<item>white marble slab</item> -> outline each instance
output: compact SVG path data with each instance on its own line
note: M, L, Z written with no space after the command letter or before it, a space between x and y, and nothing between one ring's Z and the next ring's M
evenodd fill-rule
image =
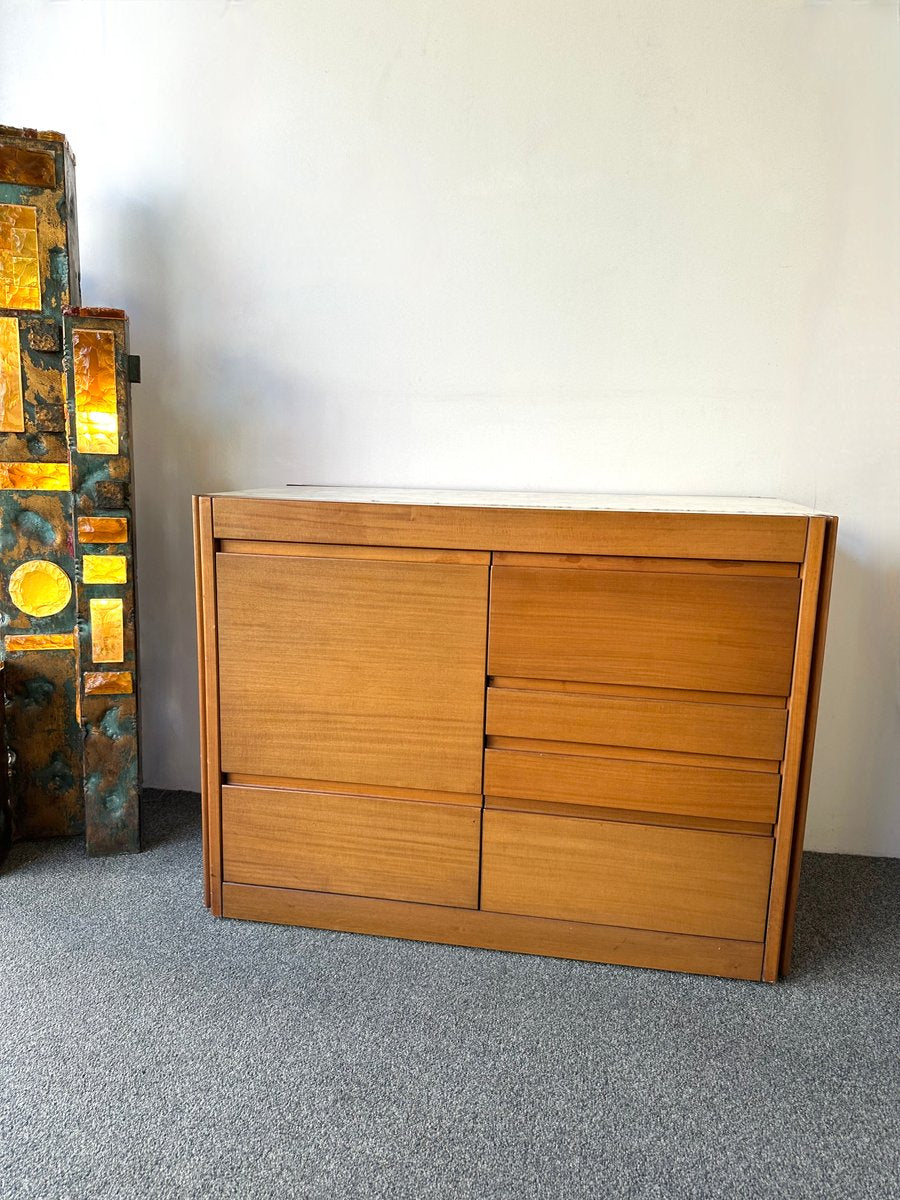
M607 511L701 513L807 517L817 515L817 511L791 502L768 498L744 497L624 495L593 493L418 489L291 485L281 488L251 490L218 494L242 498L370 504L467 507L492 507L516 509L551 509Z

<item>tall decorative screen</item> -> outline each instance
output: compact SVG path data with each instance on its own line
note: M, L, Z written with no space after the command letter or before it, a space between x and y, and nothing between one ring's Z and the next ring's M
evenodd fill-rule
M6 732L10 763L9 786L14 838L82 833L91 855L137 850L140 844L137 655L132 498L130 384L139 378L138 360L129 355L127 316L119 309L81 308L73 156L62 134L0 126L0 631L0 645L6 681Z

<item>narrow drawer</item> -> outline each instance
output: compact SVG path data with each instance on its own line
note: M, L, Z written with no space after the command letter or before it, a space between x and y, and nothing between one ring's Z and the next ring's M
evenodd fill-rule
M479 808L276 789L224 786L222 800L223 871L224 881L374 897L468 908L478 907Z
M763 760L779 760L783 754L787 715L785 708L779 708L613 697L568 693L489 688L486 731L490 735L628 747Z
M634 571L608 571L498 565L491 569L489 675L778 696L789 694L800 589L799 579L778 577L726 577Z
M485 795L679 815L772 824L776 818L781 776L771 772L740 771L574 755L488 749L485 754Z
M752 941L764 940L773 843L771 838L484 810L481 908L490 911Z

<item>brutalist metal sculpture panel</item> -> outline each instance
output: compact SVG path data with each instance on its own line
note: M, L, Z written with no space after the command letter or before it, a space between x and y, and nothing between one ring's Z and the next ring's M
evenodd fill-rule
M11 765L9 784L14 838L84 833L89 854L139 850L139 796L140 780L130 424L130 388L137 362L129 356L127 318L121 310L80 308L73 157L63 136L0 126L0 618L6 681L7 738Z

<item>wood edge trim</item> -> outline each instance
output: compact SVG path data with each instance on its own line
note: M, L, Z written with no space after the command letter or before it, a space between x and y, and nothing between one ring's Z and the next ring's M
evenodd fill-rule
M763 980L775 983L779 972L787 893L798 792L817 620L827 517L809 518L806 553L801 574L801 591L784 758L782 768L782 789L775 835L775 844L763 963Z
M787 975L791 968L797 903L802 865L803 849L819 702L837 537L838 517L829 517L826 524L824 554L821 574L818 611L806 716L788 882L779 968L780 975Z
M582 804L572 801L541 800L485 794L485 810L509 811L554 816L561 816L620 824L649 825L702 832L724 832L773 837L773 824L738 819L709 817L648 810L635 810L612 806Z
M570 555L551 552L501 551L494 553L494 564L500 566L515 566L554 569L615 571L673 574L679 573L711 575L718 577L780 577L795 578L799 576L800 564L793 561L717 559L706 557L684 557L672 558L619 554L588 554ZM570 561L575 559L588 561Z
M206 737L206 781L205 804L209 843L210 907L213 915L222 916L222 873L221 780L218 682L218 652L215 565L215 546L212 517L212 502L210 497L199 497L199 519L204 659L204 714Z
M610 964L704 974L759 982L764 943L591 924L487 911L242 884L226 883L223 887L224 913L227 917L471 947Z
M489 675L488 688L498 692L517 691L530 693L541 692L569 696L595 696L600 698L669 701L677 703L719 705L733 707L744 707L785 710L787 697L671 688L655 688L639 685L610 684L499 675Z
M435 803L463 807L482 807L483 797L481 793L442 792L419 789L392 788L387 786L366 785L275 776L264 776L240 773L223 773L223 786L345 797L404 801L420 803Z
M432 565L467 565L484 566L489 564L491 555L488 551L422 547L403 547L346 543L330 543L231 538L219 539L219 553L287 557L409 562L426 563Z
M208 818L208 796L206 682L205 659L205 635L202 603L201 524L200 519L201 497L193 495L192 502L195 594L195 610L197 638L198 685L199 691L199 722L202 834L202 852L204 903L207 908L211 908L211 893Z
M780 760L748 759L628 746L606 745L590 743L559 742L548 739L520 738L488 733L485 739L485 750L506 751L541 754L555 754L565 757L580 757L719 770L731 770L741 773L778 775Z
M289 796L306 797L325 797L336 800L370 800L386 803L427 805L480 810L483 806L483 797L479 794L462 798L464 794L436 793L429 795L388 795L348 790L337 791L325 788L298 787L242 782L250 777L229 775L223 777L222 790L232 792L270 793L275 792ZM449 798L452 794L460 798Z

